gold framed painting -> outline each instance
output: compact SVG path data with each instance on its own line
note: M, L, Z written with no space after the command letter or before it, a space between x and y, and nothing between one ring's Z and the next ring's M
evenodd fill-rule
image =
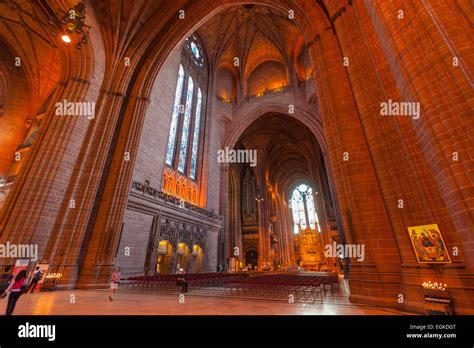
M418 263L451 263L451 261L446 244L444 240L437 224L431 224L429 225L425 225L408 227L409 236L417 258Z

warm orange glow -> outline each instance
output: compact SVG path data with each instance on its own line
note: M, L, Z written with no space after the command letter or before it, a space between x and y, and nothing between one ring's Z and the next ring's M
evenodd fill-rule
M231 103L231 102L230 98L223 94L224 95L222 95L218 97L222 102L227 103Z
M183 256L187 256L189 252L189 250L188 246L184 243L180 243L178 244L177 255Z
M272 86L276 86L275 85L278 87L271 88L261 91L257 92L250 97L261 97L271 93L277 93L285 90L288 86L288 85L277 83L276 84L272 84Z
M159 242L158 250L158 254L164 255L168 253L168 248L169 242L165 240Z
M194 256L198 256L202 253L202 249L201 248L199 245L195 244L193 247L192 255Z
M61 39L64 41L62 42L69 43L71 42L71 38L67 35L63 35L62 34Z
M162 190L163 192L183 200L196 206L200 206L200 191L199 184L186 177L179 174L170 168L165 168L163 175L163 183Z
M270 90L281 89L286 85L286 82L284 81L274 81L268 85L268 89Z
M440 282L441 283L435 282L436 283L431 283L431 281L427 281L429 282L423 282L422 284L423 288L428 289L434 290L438 290L445 291L447 288L447 284L444 283L444 284Z

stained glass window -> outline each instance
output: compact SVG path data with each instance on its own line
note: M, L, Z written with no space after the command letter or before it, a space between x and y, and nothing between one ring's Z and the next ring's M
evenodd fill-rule
M206 116L205 102L208 80L208 68L206 64L205 52L197 34L193 34L185 40L182 52L182 58L177 81L169 134L167 151L165 157L165 167L163 175L163 191L197 205L200 201L199 183L198 179L200 168L199 163L200 159L199 152L200 144L204 141L200 139L202 131L200 127L202 120Z
M297 233L299 232L298 224L303 231L306 227L306 221L304 209L304 205L303 198L300 192L296 188L293 192L291 205L292 207L294 224L294 232Z
M193 141L192 146L190 175L191 179L195 180L196 173L197 157L199 142L200 121L201 111L202 97L202 93L200 88L198 88L197 102L196 107L194 127Z
M191 45L191 50L194 55L196 58L197 59L201 58L200 57L199 49L198 48L195 42L193 42L195 41L191 42L190 47Z
M312 189L309 187L307 190L306 203L308 212L308 216L310 228L314 230L316 227L316 212L314 207L314 203L312 193Z
M186 98L185 111L181 140L179 155L179 159L178 170L179 172L184 173L185 165L186 161L187 145L188 141L190 124L192 104L194 85L193 79L190 75L188 82L188 86Z
M292 210L292 213L294 225L294 233L297 233L301 230L305 230L309 226L312 231L316 229L321 232L319 221L315 206L312 192L312 188L306 185L302 184L294 189L290 202L290 206Z
M192 54L192 56L194 63L200 67L203 67L205 62L204 59L204 55L201 46L198 41L194 34L193 36L188 37L186 41L186 42L188 49Z
M184 70L182 65L179 65L179 71L178 80L175 93L174 103L171 123L169 135L168 146L166 156L166 162L168 165L172 165L174 154L175 144L179 115L181 99L183 83L184 79Z

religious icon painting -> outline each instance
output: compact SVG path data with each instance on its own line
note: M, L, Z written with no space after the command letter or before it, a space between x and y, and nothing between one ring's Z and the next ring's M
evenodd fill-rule
M418 263L451 263L451 261L446 244L444 240L437 224L431 224L429 225L425 225L408 227L409 236L413 246Z

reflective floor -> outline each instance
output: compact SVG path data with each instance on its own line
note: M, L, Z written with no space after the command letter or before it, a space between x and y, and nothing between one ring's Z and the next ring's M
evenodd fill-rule
M346 297L324 299L315 303L288 303L284 301L280 301L257 299L247 299L223 297L214 297L212 293L198 292L186 294L184 298L180 298L178 293L172 294L117 291L113 302L109 301L107 290L66 290L61 291L27 294L21 296L14 311L14 315L134 315L367 315L393 315L408 314L396 310L349 303ZM0 313L5 314L7 299L0 299Z

